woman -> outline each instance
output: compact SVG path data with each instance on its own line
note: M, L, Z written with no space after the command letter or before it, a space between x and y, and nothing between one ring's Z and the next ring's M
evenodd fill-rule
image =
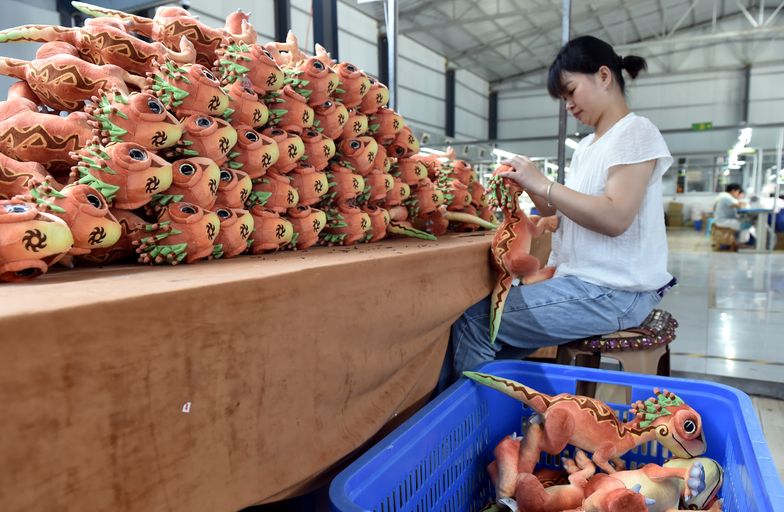
M467 310L453 326L450 347L452 378L483 363L510 351L518 357L530 354L539 347L559 344L594 335L600 335L639 325L653 309L674 280L667 270L667 244L663 215L661 177L671 165L672 158L661 134L649 120L630 112L625 99L624 69L633 80L646 65L640 56L618 56L610 45L594 37L584 36L572 40L562 48L549 69L547 88L553 98L566 100L566 109L582 123L593 127L595 131L581 141L572 158L569 174L564 185L551 181L526 157L517 156L506 162L515 169L502 175L521 184L543 216L558 215L559 227L554 234L549 264L557 268L554 278L536 284L514 287L509 293L495 346L489 343L489 298L484 299Z

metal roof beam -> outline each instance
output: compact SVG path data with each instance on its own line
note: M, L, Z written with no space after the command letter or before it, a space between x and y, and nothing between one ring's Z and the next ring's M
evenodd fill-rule
M667 36L667 38L670 38L686 19L688 16L694 9L696 5L700 0L693 0L691 4L686 11L682 16L676 23L670 31ZM694 24L692 22L692 27Z
M537 10L516 10L512 11L500 12L489 14L462 19L455 19L442 23L437 24L439 29L456 26L460 26L488 21L495 21L500 18L510 18L526 16L539 11ZM414 25L413 27L407 28L400 32L404 34L409 34L424 31L430 31L434 27L430 25Z
M451 0L425 0L418 5L408 9L400 9L398 16L401 18L405 17L408 18L412 18L424 11L428 9L432 9Z
M653 37L623 45L619 45L616 49L626 49L643 46L654 46L676 44L684 42L707 41L721 40L728 37L743 37L748 36L752 38L759 35L776 34L784 31L784 25L777 25L772 27L762 27L755 29L748 29L744 31L728 31L682 38L664 39ZM532 69L523 73L510 75L495 81L491 82L491 85L497 85L505 81L519 78L528 75L546 70L548 66ZM718 21L728 20L741 14L737 12L734 12L718 18ZM685 30L701 27L712 22L712 20L707 20L694 26L684 27Z
M461 51L456 54L449 56L450 60L459 55L472 52L485 46L502 44L509 40L510 36L505 36L495 39L477 47L472 47ZM538 36L543 33L545 34L561 27L561 20L559 14L557 20L552 23L546 24L539 28L535 33L528 37ZM609 5L595 11L598 16L609 14L617 11L619 7L623 7L627 2L620 1ZM629 5L631 7L650 4L649 0L630 2ZM572 17L577 18L582 15L591 14L586 11L580 12L574 12ZM518 38L518 34L511 37Z
M784 0L782 0L782 1L769 17L764 23L763 25L767 26L768 25L772 22L784 6Z
M604 22L602 17L596 15L596 10L590 3L586 6L588 7L588 11L592 14L594 18L602 28L612 46L615 46L616 43L610 31Z

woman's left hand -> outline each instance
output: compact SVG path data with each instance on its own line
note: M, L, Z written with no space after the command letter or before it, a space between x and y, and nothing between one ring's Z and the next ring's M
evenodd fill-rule
M501 162L512 167L515 171L498 173L501 177L513 180L526 190L541 196L545 195L547 187L550 182L530 159L524 156L517 155Z

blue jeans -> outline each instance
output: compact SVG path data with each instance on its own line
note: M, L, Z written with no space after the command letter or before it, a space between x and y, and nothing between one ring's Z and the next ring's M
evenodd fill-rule
M458 378L464 370L472 370L481 364L499 358L522 358L542 347L562 344L586 337L605 334L640 325L661 299L656 291L634 292L618 290L589 283L578 278L569 276L554 278L531 285L514 286L509 292L495 344L491 346L489 338L490 296L470 307L452 326L450 343L439 384L440 389Z

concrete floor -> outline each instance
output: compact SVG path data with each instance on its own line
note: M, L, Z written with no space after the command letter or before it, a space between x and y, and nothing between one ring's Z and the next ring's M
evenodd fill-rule
M668 241L670 250L669 269L680 281L661 302L660 307L672 313L679 323L677 338L671 346L671 362L673 375L721 381L750 393L782 481L784 474L784 399L784 251L758 253L750 249L741 249L738 253L712 251L708 240L703 233L685 229L668 231Z

